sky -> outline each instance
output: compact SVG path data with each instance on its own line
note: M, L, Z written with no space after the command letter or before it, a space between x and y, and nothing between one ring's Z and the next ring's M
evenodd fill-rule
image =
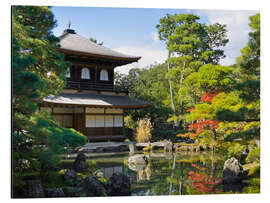
M230 65L235 63L235 59L241 54L241 49L247 44L248 38L248 33L251 31L248 25L250 16L255 14L259 11L229 10L204 10L182 9L168 9L134 8L124 8L80 7L63 7L53 6L52 10L57 21L57 26L52 30L57 37L67 28L67 24L70 19L71 23L71 29L75 30L77 34L87 38L93 37L99 42L104 42L103 46L122 53L142 57L139 61L128 65L118 67L115 69L117 72L127 74L130 69L136 67L143 68L152 64L158 63L162 63L167 59L168 53L164 42L159 40L156 26L159 22L160 18L164 17L167 13L171 14L180 13L191 13L200 16L200 22L207 24L219 23L227 25L228 35L230 41L224 49L226 58L219 62L223 65Z

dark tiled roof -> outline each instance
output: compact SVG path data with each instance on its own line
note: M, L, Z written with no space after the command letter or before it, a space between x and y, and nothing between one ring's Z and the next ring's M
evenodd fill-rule
M141 100L135 99L128 96L127 96L105 95L93 93L61 93L57 96L49 96L43 99L43 102L49 104L70 105L96 107L104 107L125 108L130 109L135 108L140 108L147 107L151 105L152 104Z
M59 38L60 40L60 50L65 51L70 51L97 57L110 58L116 60L120 60L127 61L130 63L138 61L141 57L133 56L120 53L112 50L103 46L98 45L90 40L79 35L74 32L75 33L65 31Z

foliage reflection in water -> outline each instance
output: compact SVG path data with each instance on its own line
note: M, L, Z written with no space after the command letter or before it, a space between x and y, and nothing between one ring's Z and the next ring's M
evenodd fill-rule
M163 153L153 152L148 154L149 158L149 163L145 165L128 165L128 155L119 154L119 156L98 158L91 160L95 160L99 168L103 170L106 176L108 177L114 172L123 172L129 175L131 179L132 195L136 196L147 195L183 195L206 194L220 194L243 193L260 193L260 181L259 177L254 177L244 181L242 184L226 185L222 185L222 171L225 157L216 154L203 152L199 153L191 153L187 152L175 153Z

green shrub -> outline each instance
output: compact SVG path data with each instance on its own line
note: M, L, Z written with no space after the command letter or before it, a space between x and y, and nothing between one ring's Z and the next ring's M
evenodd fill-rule
M137 122L133 120L132 116L130 115L126 116L124 118L124 124L126 128L130 129L135 130L137 126Z
M246 148L246 146L244 145L238 144L240 143L231 142L229 145L227 152L227 156L229 157L233 157L232 156L239 159L240 158L242 153Z
M249 163L256 162L260 162L260 147L254 147L253 149L249 151L248 156L246 158L246 162Z

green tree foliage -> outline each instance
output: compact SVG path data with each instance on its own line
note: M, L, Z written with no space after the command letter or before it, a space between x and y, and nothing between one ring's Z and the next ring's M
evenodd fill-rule
M13 6L12 9L12 37L16 39L20 46L20 56L27 56L31 55L36 62L28 66L27 69L29 72L33 72L43 81L45 86L43 90L39 92L41 97L47 96L49 94L58 94L65 85L65 75L67 68L72 64L64 61L64 56L53 48L58 47L57 42L60 40L54 36L51 31L55 26L56 24L54 17L49 7L20 6Z
M170 103L170 96L168 93L169 88L168 81L165 77L166 73L166 63L142 69L134 68L136 69L131 69L127 75L120 75L116 73L114 79L115 77L115 85L127 89L129 92L129 96L135 98L144 100L152 103L152 106L148 108L135 110L126 111L126 114L132 116L132 120L137 121L143 118L147 115L149 115L153 123L166 122L170 113L173 113L169 107Z
M206 125L199 125L209 120L218 122L218 126L215 130L215 134L222 139L219 141L229 142L221 145L226 148L227 156L235 156L241 158L241 154L249 148L251 157L253 152L258 152L258 145L253 144L253 142L260 139L260 88L259 73L260 67L259 40L259 13L257 15L250 17L251 22L250 25L253 30L249 35L250 38L247 46L242 50L242 54L237 60L236 66L232 67L227 67L207 64L199 68L198 72L193 73L188 76L184 82L187 87L191 85L196 92L202 95L201 103L195 105L186 118L188 122L195 122L195 124L190 125L192 129L196 126L205 129L198 131L198 139L204 139L208 137L207 133L209 130ZM235 142L240 140L242 142Z
M152 108L127 113L136 121L150 112L151 120L155 123L167 120L172 121L176 119L184 119L191 131L188 135L193 139L197 139L201 145L208 144L223 147L227 155L237 154L248 149L252 149L255 145L250 143L254 140L260 140L260 92L259 69L258 65L260 60L259 49L259 14L250 18L253 31L249 35L249 41L247 47L253 51L248 54L243 50L235 65L231 66L223 66L218 64L219 60L224 57L223 51L218 49L227 44L226 32L225 25L218 24L210 25L204 25L199 23L199 16L178 14L176 15L168 15L161 19L158 27L160 39L164 40L171 55L167 62L163 64L149 68L131 70L127 76L117 76L117 83L128 88L130 93L134 97L153 102ZM179 112L175 116L171 106L170 81L174 96L174 102ZM236 141L243 146L240 151L235 150L237 147ZM180 111L181 101L182 103L183 113L181 116ZM161 111L162 108L170 110L168 111ZM168 71L168 63L171 65ZM232 143L227 146L226 143ZM228 152L229 146L231 151Z
M241 74L244 79L259 79L260 77L260 15L259 13L255 15L250 17L250 21L249 25L253 31L249 33L249 40L247 46L242 49L241 52L241 56L237 58L237 63L239 67Z
M51 30L56 24L54 17L49 7L23 6L13 6L12 9L12 99L13 120L12 125L14 167L16 167L20 159L25 159L31 162L32 166L55 166L56 160L56 154L63 151L64 147L78 147L86 142L86 137L74 130L64 128L59 126L47 112L38 112L38 107L43 98L50 94L58 94L65 85L65 73L70 64L64 61L64 56L55 50L57 46L58 38L53 36ZM41 168L35 168L36 171Z
M250 23L249 25L253 31L249 33L249 40L247 46L241 50L242 55L238 57L236 63L240 73L239 83L235 86L237 90L241 91L241 97L248 103L254 106L257 112L259 112L260 101L260 15L259 13L250 17Z
M167 78L171 84L172 91L175 96L174 101L178 110L178 114L181 121L190 100L195 100L197 99L192 97L186 98L182 95L186 91L183 87L183 83L186 77L192 73L197 72L200 67L205 64L217 64L221 58L225 58L224 51L219 48L224 46L228 43L225 26L217 23L209 26L199 23L199 16L192 14L177 14L173 15L168 15L161 19L159 24L156 26L158 29L160 39L165 41L168 49L169 55L168 63L172 66L168 69Z

